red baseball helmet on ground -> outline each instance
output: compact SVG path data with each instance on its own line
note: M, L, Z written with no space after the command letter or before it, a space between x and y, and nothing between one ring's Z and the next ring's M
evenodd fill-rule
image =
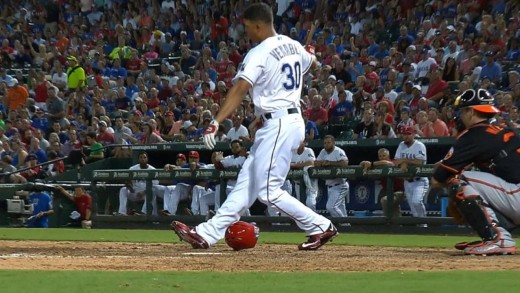
M257 242L258 237L259 233L259 228L253 224L241 221L237 221L228 227L225 234L225 240L228 245L236 251L244 249L254 248Z

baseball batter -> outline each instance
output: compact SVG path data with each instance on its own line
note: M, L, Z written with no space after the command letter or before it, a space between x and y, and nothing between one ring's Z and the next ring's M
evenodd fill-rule
M394 157L394 164L402 169L406 171L409 165L421 165L426 164L427 158L426 147L422 142L415 140L414 128L411 126L403 126L398 129L398 133L402 136L403 141L399 144ZM415 217L426 217L426 209L423 201L429 186L429 182L427 177L414 177L404 179L404 192L412 214ZM425 227L426 223L419 226Z
M517 129L504 125L495 125L488 122L500 111L493 106L494 98L485 90L481 89L477 90L469 89L456 98L454 104L459 114L459 121L463 124L461 128L467 128L458 137L452 149L434 172L432 179L432 187L448 185L450 205L454 204L456 209L482 239L478 241L458 243L455 247L470 255L495 255L510 254L516 251L515 242L511 235L510 230L520 224L520 173L518 168L520 164L520 137ZM479 171L465 171L472 163Z
M292 153L304 139L305 127L299 106L303 75L317 64L314 56L304 50L302 45L286 36L278 35L274 29L272 10L266 3L253 3L243 12L244 26L250 40L257 44L246 56L234 80L235 84L229 91L224 104L204 134L204 143L211 150L215 144L215 137L219 124L232 114L241 103L243 98L249 93L255 106L255 114L263 118L264 124L256 133L254 143L237 179L234 189L212 219L192 229L182 223L174 221L172 227L180 238L189 243L195 248L207 248L223 238L227 227L239 220L241 212L250 207L257 198L266 205L275 207L278 211L291 217L301 229L305 231L309 240L299 245L299 250L316 250L337 235L337 231L331 221L316 213L286 192L281 189L289 170Z
M327 187L328 197L326 205L326 209L332 217L347 217L345 201L346 196L349 194L349 184L345 178L336 178L332 179L326 179L325 184ZM348 158L343 149L335 146L335 138L331 135L326 135L324 138L324 149L321 150L315 163L315 167L344 167L348 166Z

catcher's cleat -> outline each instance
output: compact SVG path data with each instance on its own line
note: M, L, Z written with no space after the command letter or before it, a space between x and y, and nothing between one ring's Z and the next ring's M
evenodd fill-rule
M516 250L514 243L514 241L508 240L504 240L498 239L500 240L488 241L483 242L479 245L471 246L464 249L464 254L471 255L479 255L483 256L494 255L504 255L513 254Z
M330 241L338 235L338 231L337 230L333 224L331 224L327 231L324 232L319 234L308 236L308 238L307 242L301 243L298 247L299 250L316 250L325 244Z
M181 241L184 241L192 245L193 249L205 249L209 248L209 244L199 235L196 233L195 229L191 228L183 223L176 221L171 222L171 227L174 231L179 237Z
M458 250L463 250L469 247L472 247L477 246L482 244L484 242L481 240L475 240L477 241L467 242L460 242L455 244L454 247Z

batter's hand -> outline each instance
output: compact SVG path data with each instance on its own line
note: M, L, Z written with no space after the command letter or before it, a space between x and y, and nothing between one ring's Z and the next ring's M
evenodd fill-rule
M207 129L204 131L203 135L203 139L205 147L209 149L213 149L216 143L215 140L215 136L219 126L219 124L216 120L212 120L209 125Z

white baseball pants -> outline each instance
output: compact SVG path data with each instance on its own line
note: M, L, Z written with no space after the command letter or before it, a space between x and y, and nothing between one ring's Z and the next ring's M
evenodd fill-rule
M224 237L227 227L240 219L240 214L250 207L257 198L267 205L272 205L280 212L285 214L294 219L297 225L309 235L320 234L330 227L331 221L313 211L281 188L289 171L292 153L304 139L304 131L305 127L301 115L291 114L279 118L266 120L263 127L258 130L249 155L239 173L236 185L214 217L207 222L201 224L196 227L197 233L211 245L217 242Z
M414 179L411 183L407 180L404 181L404 192L409 206L412 214L415 217L426 217L426 209L424 203L424 198L426 194L429 187L428 179L423 177L418 180Z

